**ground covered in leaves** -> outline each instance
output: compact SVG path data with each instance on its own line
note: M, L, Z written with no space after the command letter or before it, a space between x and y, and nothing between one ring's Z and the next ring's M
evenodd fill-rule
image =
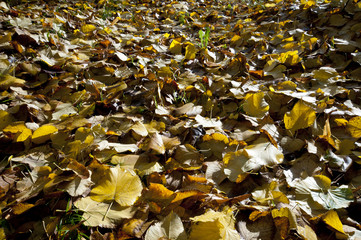
M339 1L269 1L256 3L251 1L73 1L24 1L18 5L0 2L0 204L1 208L0 239L197 239L361 239L361 204L359 197L361 186L361 86L361 2L351 0Z

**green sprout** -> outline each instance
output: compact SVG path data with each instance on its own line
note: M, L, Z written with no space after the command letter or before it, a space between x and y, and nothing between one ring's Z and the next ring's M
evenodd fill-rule
M203 30L199 30L199 37L201 42L201 46L202 48L206 48L208 44L210 32L210 28L208 27L206 27L205 33Z

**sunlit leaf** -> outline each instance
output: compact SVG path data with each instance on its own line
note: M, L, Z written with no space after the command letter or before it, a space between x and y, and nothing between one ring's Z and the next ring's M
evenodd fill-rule
M347 185L343 185L336 187L331 186L331 181L328 177L321 175L317 175L313 177L308 177L304 179L299 179L295 180L296 195L301 199L308 195L312 197L312 199L326 209L335 209L344 208L348 207L353 200L353 195L351 189Z
M344 233L342 222L340 220L336 211L333 210L329 210L322 218L322 220L329 226L333 229L339 232Z
M108 203L113 201L117 202L121 206L129 206L133 204L137 200L140 195L143 188L142 184L138 176L127 171L117 166L110 169L106 171L103 181L98 183L92 190L90 194L91 199L98 202L104 202Z
M187 238L186 232L184 231L184 227L182 222L180 218L176 213L172 212L160 222L158 222L151 226L147 231L145 237L146 240L160 239L163 238L178 240L186 240Z
M263 92L260 92L256 93L248 93L244 99L243 108L248 115L255 117L263 117L267 113L269 109L269 105L267 103L264 99L264 94Z
M193 222L189 239L206 240L206 239L211 240L225 239L234 240L240 238L236 230L235 229L233 215L231 209L226 209L222 212L216 212L212 210L208 210L207 212L202 215L197 216L193 218L191 218L192 222Z
M312 125L316 118L316 112L310 107L302 101L298 101L294 106L292 110L284 115L284 118L285 128L294 131L301 129L306 128Z
M82 25L81 30L81 31L85 33L89 33L95 30L96 28L97 27L91 24L84 24L86 25Z
M34 132L32 136L32 142L37 143L35 144L40 144L45 142L49 140L50 140L50 136L58 131L58 130L55 126L51 125L44 125L42 126L36 130Z

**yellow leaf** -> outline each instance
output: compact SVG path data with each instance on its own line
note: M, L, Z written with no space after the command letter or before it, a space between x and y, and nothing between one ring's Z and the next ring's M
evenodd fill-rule
M273 201L285 203L288 204L289 202L289 200L285 194L280 191L271 191L273 199L275 200Z
M237 47L241 45L243 41L242 39L243 38L238 35L234 35L231 40L230 46L231 45L233 47Z
M185 48L185 58L186 60L190 60L195 59L197 51L196 47L192 43L188 42L186 47Z
M288 129L292 131L297 131L295 130L306 128L312 125L316 118L316 112L302 101L298 101L295 105L292 110L284 115L284 118L285 128Z
M248 93L244 99L243 108L248 115L255 117L261 118L265 116L269 109L269 105L267 103L264 99L264 94L263 92L260 92L256 93Z
M149 188L149 189L144 196L148 201L153 201L161 205L165 206L175 199L176 195L174 192L166 188L164 185L156 183L150 183Z
M199 195L203 194L199 191L193 190L189 191L179 192L176 192L176 197L171 201L172 203L175 202L182 200L186 198L198 195Z
M229 140L227 136L220 133L212 133L214 134L210 135L207 134L203 136L203 141L210 141L212 140L224 142L226 144L230 143L229 142Z
M346 126L348 122L347 120L342 118L337 118L339 119L334 119L334 121L337 125L338 126Z
M303 8L306 8L316 5L316 1L312 0L301 0L301 4L306 6Z
M137 175L133 174L126 170L116 166L105 171L105 175L103 180L97 186L93 188L90 194L91 199L98 202L111 202L115 201L121 206L131 206L138 198L141 194L143 187L140 179Z
M9 134L16 134L23 131L23 130L27 129L23 121L16 121L18 122L14 122L9 125L3 129L3 132Z
M10 87L12 86L16 87L20 87L24 86L25 82L25 80L12 76L8 74L6 75L1 77L0 80L0 89L6 90Z
M20 133L20 134L16 136L17 137L13 140L16 142L23 142L29 139L32 135L32 131L30 129L26 128L21 132ZM30 144L30 139L29 142Z
M355 147L355 141L353 141L349 139L345 139L337 143L337 146L336 146L338 150L337 153L339 155L349 155L351 152Z
M173 74L172 70L168 67L163 67L159 69L158 72L157 72L160 77L171 77Z
M181 54L182 48L182 46L180 42L176 40L173 40L171 44L170 43L169 51L174 54Z
M235 229L235 222L232 211L233 210L225 208L222 212L216 212L212 210L209 210L205 213L190 219L193 221L193 222L189 239L192 240L218 240L222 239L233 240L239 239L239 235Z
M281 62L279 63L284 63L288 64L292 66L295 65L301 61L301 59L298 54L298 50L293 50L295 51L288 51L279 55L278 60Z
M13 122L13 118L12 115L7 112L3 110L0 110L0 130L2 130L7 126Z
M326 176L322 175L315 175L314 178L317 183L320 187L324 189L328 189L331 188L331 179Z
M84 33L89 33L95 30L96 28L97 27L91 24L86 24L81 27L81 31Z
M347 129L350 133L352 137L356 138L360 138L361 136L361 117L359 116L355 117L352 117L354 118L350 119L347 125Z
M16 215L22 214L24 212L28 210L33 207L34 207L34 204L24 203L19 203L17 204L13 207L12 208L13 213Z
M322 220L329 226L333 229L339 232L344 233L342 222L340 220L338 215L336 211L332 210L329 210L322 218Z
M52 134L58 131L58 130L55 126L49 125L44 125L38 128L38 129L34 131L32 138L32 142L36 144L41 144L49 140Z
M273 209L271 212L273 218L282 217L287 217L288 219L290 224L290 228L295 228L297 227L296 218L293 212L288 208L283 208L279 209Z
M283 81L285 82L280 82L282 83L278 84L278 89L291 90L296 90L297 86L297 84L291 81Z

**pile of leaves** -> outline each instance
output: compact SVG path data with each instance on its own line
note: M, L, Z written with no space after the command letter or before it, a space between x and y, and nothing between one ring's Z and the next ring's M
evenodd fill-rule
M197 239L360 239L361 138L361 2L354 0L297 1L277 0L259 3L240 1L122 1L100 0L95 2L75 0L71 1L23 1L17 4L0 2L0 205L1 212L0 239Z

